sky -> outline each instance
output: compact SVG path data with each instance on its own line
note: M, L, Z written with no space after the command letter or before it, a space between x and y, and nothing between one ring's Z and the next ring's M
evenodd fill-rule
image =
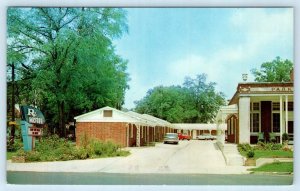
M251 69L260 67L263 62L272 61L278 56L293 61L293 8L126 8L129 32L119 39L114 41L117 53L123 58L128 60L128 72L131 79L129 82L130 89L126 91L124 108L130 109L135 107L134 101L142 99L148 90L160 85L166 86L175 85L182 85L186 76L194 77L198 74L204 73L207 74L207 82L217 82L216 90L225 93L226 99L230 99L236 91L237 84L242 81L242 73L248 73L248 81L254 81L254 77L251 73Z

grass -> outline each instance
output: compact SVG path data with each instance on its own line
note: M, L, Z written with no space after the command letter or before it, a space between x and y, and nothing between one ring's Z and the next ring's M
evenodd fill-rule
M291 151L275 150L270 150L272 151L266 150L257 150L253 151L255 152L254 158L256 159L261 158L293 158L293 152Z
M254 160L261 158L293 158L293 153L292 151L276 150L254 150L254 154L255 152L253 159L256 159ZM247 151L242 151L239 153L243 156L248 158L247 155Z
M16 152L11 152L7 151L7 155L6 156L7 160L10 160L12 157L13 156L17 155L16 154Z
M271 172L292 173L293 171L293 162L274 162L276 163L266 164L260 167L256 168L249 169L250 171L257 172Z
M263 158L293 158L293 152L291 151L275 150L254 150L255 153L254 158L254 159ZM239 152L243 155L241 156L247 157L247 152Z

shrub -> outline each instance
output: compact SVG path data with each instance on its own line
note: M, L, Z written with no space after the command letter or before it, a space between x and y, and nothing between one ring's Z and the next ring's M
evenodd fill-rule
M248 144L238 144L238 148L239 152L247 152L253 149L252 148L250 145L251 144L246 143Z
M88 154L93 157L104 157L115 156L119 156L120 148L120 146L110 141L104 142L96 140L91 140L89 145L87 147Z
M253 158L255 154L256 153L252 150L251 150L247 152L247 158Z
M21 140L19 139L14 139L14 143L12 143L12 139L7 138L7 146L6 144L7 148L7 151L14 152L18 151L19 150L23 147L23 144Z
M74 145L69 141L65 139L60 138L56 135L53 136L41 138L39 142L36 145L35 151L26 152L23 149L17 152L17 156L24 156L26 162L37 161L64 161L69 160L82 159L102 157L121 156L125 156L129 155L129 151L121 151L120 146L110 141L104 142L84 137L84 144L78 147Z
M272 143L267 143L259 142L254 148L257 150L270 150L268 151L275 150L280 150L284 147L283 146L282 144Z
M287 133L283 133L282 136L282 141L285 142L289 140L289 135Z
M272 144L272 150L280 150L284 147L283 146L282 144Z

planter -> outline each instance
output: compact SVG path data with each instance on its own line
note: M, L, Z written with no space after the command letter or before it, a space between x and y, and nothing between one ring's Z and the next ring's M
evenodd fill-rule
M12 162L15 163L25 163L25 157L23 156L13 156L12 158Z
M252 158L247 158L245 162L245 166L256 166L256 160Z

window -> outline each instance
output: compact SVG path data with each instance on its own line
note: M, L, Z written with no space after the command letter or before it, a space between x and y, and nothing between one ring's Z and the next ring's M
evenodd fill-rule
M294 109L294 107L293 102L288 102L288 111L293 111Z
M280 113L273 113L273 132L280 132Z
M273 111L277 111L280 110L280 103L278 102L273 102L272 105L273 107Z
M260 132L260 106L259 102L254 102L252 103L251 104L252 108L251 106L250 121L250 132Z
M288 102L288 111L293 111L294 110L294 106L293 102ZM286 105L285 107L286 103L285 101L284 104L284 110L286 110Z
M288 121L288 134L293 134L294 132L294 126L293 121Z
M253 124L252 128L252 132L259 132L259 113L253 113L252 115L253 117L253 119L252 126Z
M104 110L103 113L103 117L112 117L112 110Z
M253 105L253 111L259 111L259 102L254 102Z

